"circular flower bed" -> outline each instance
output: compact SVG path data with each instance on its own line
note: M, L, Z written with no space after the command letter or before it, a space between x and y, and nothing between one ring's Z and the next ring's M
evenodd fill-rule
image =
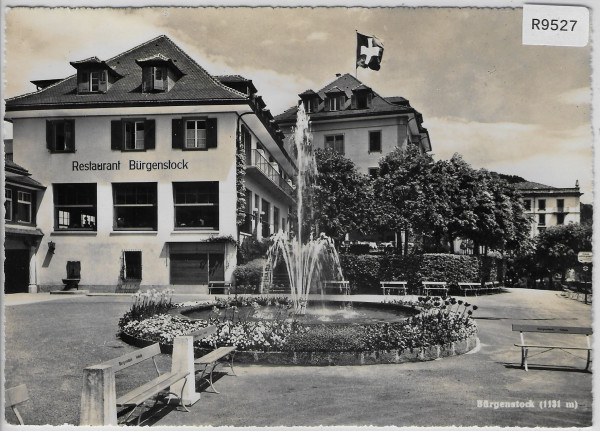
M414 302L400 301L387 302L385 306L410 307L421 312L399 322L360 324L304 324L292 316L290 300L286 298L231 297L223 300L192 304L185 304L186 308L171 304L167 312L162 308L158 314L146 315L137 306L135 316L129 312L119 321L120 336L128 342L133 341L141 345L159 341L168 351L176 336L188 334L210 325L218 326L216 334L194 342L199 354L218 346L237 345L236 360L254 362L324 364L403 362L411 360L423 360L463 353L475 347L477 329L471 313L478 308L460 300L423 297ZM250 306L250 310L267 304L281 307L280 319L252 321L241 310L241 306ZM194 307L212 307L212 312L207 320L190 320L179 313Z

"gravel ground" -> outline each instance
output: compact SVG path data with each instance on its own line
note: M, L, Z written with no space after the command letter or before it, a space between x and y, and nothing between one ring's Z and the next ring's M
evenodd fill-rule
M215 385L221 394L202 392L202 399L186 412L170 407L154 409L144 425L278 426L357 425L435 426L454 425L466 426L583 427L592 425L592 374L580 372L586 361L560 352L552 352L536 358L529 372L519 369L518 334L511 331L511 323L532 323L580 326L591 325L591 307L549 291L511 289L506 293L467 299L480 307L476 313L481 346L469 354L429 362L392 365L307 367L236 365L237 377L219 374ZM129 309L131 299L121 296L67 297L37 302L33 299L11 299L8 294L5 301L5 373L6 387L27 383L31 399L20 409L27 424L39 425L78 424L83 368L135 350L115 337L118 319ZM124 391L152 377L153 369L139 369L118 379L117 392ZM477 407L477 400L534 402L535 408L490 409ZM561 400L561 409L541 409L538 403L544 400ZM162 354L158 363L161 370L169 370L171 357ZM5 409L7 422L16 423L12 412ZM566 403L577 401L577 409L568 408ZM180 296L177 301L196 299ZM375 295L371 300L383 298Z

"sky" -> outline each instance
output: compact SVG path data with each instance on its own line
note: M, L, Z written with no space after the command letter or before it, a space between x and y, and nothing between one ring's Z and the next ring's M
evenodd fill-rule
M524 46L521 42L522 12L518 9L458 8L157 8L104 9L12 8L6 12L4 98L36 90L29 80L63 78L76 72L68 62L93 56L108 59L161 34L167 35L211 74L240 74L252 80L274 115L278 114L297 103L298 94L308 89L318 90L335 79L335 73L355 73L356 31L381 38L385 48L380 71L359 69L357 77L383 96L404 96L424 117L424 126L428 128L435 159L449 159L456 151L475 168L484 168L556 187L573 187L578 179L583 194L582 202L592 202L591 62L591 47Z

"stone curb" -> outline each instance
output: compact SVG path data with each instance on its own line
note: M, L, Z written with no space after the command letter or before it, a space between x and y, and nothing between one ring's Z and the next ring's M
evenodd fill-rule
M235 357L235 363L270 365L308 365L317 366L350 365L397 364L408 362L420 362L429 361L441 358L460 355L468 352L476 347L479 341L477 335L473 335L465 339L443 345L437 345L409 350L403 350L351 352L267 352L237 351ZM141 348L146 347L157 342L139 338L122 332L118 335L124 342ZM162 353L171 354L173 345L160 343ZM212 349L195 348L195 353L199 356L209 353Z

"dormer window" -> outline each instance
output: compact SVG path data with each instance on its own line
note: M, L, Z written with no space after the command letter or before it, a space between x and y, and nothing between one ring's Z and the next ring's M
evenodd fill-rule
M141 91L145 93L158 92L165 92L169 91L178 79L185 74L178 68L173 60L161 54L156 54L149 57L141 59L137 59L136 62L142 69L142 76Z
M96 57L92 57L87 59L70 63L73 67L77 69L77 90L78 94L95 93L104 93L110 88L111 84L122 76L118 73L105 62L100 60Z
M94 71L82 70L78 72L78 89L79 93L98 92L105 92L107 89L107 73L105 70L101 71Z
M154 66L150 66L143 69L143 76L142 91L144 92L161 91L167 91L168 87L167 72L166 67Z
M346 99L344 95L337 94L328 97L328 102L329 110L332 111L342 110L345 103L345 99Z
M319 102L317 98L312 98L303 101L304 106L306 113L314 113L318 111L318 108Z
M351 102L352 109L369 109L372 104L373 92L370 88L363 84L360 85L360 86L353 89L353 92Z

